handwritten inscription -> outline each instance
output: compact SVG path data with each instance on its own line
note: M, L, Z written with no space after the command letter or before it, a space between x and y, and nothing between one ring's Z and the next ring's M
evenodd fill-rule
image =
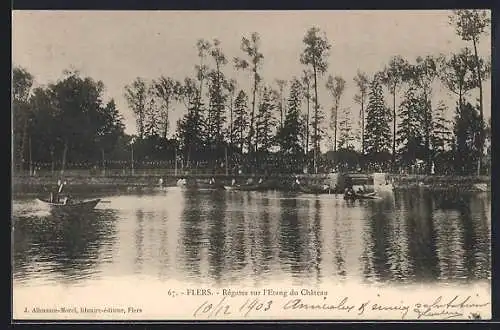
M213 319L218 318L249 318L263 316L277 317L291 312L301 313L301 315L318 315L318 313L331 313L335 315L350 315L354 318L359 317L394 318L395 314L399 319L444 319L463 318L476 319L480 318L480 311L489 306L490 302L480 300L478 296L455 296L447 299L441 296L424 301L409 303L402 301L389 303L378 295L375 299L360 301L350 297L327 297L326 291L324 296L310 295L296 295L285 290L275 291L266 289L259 293L254 291L250 294L246 294L242 291L225 290L223 295L209 297L193 310L193 318Z
M261 311L265 312L269 311L273 303L273 300L262 300L255 298L251 299L247 299L244 303L238 306L234 307L231 302L227 302L229 296L225 296L217 302L213 303L206 301L197 308L193 314L194 317L205 316L209 318L216 317L221 314L224 315L230 315L236 313L244 317L248 317L249 314L253 311Z

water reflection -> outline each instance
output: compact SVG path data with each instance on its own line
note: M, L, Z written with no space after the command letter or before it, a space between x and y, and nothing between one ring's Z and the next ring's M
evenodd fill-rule
M276 192L200 191L175 189L155 194L109 196L110 203L91 213L67 220L31 212L26 203L16 203L14 215L14 277L17 281L38 278L55 281L91 280L103 276L146 276L161 280L174 279L209 284L245 283L251 285L263 285L267 280L286 279L309 285L322 282L356 281L401 283L469 281L490 278L490 196L485 194L450 196L419 191L398 192L381 200L347 201L337 196L288 195Z
M112 247L117 237L115 226L116 216L113 210L96 210L90 213L59 216L48 214L44 216L27 215L15 222L15 229L13 235L13 246L14 260L13 267L14 279L20 280L38 277L45 279L55 279L59 281L79 280L98 275L100 266L112 258ZM47 273L51 273L51 277L45 278Z

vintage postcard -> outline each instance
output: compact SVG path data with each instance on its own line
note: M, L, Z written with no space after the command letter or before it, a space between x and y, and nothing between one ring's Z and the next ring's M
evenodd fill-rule
M12 130L12 236L13 320L450 320L491 319L491 15L490 10L326 11L13 11Z

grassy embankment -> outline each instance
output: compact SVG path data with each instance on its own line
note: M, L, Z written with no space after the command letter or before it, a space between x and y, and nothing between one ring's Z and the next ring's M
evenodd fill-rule
M106 176L98 175L91 175L87 172L69 172L63 177L75 192L88 190L90 185L92 191L120 191L134 189L145 189L157 186L160 178L162 178L165 186L174 186L179 176L168 173L142 171L134 175L126 174L115 174ZM474 190L474 185L479 183L486 184L489 188L491 184L491 178L487 176L450 176L404 175L394 174L389 176L393 179L395 188L406 189L421 187L433 190L446 190L451 189ZM13 193L43 192L53 188L59 177L48 174L33 176L25 176L13 175L12 184ZM327 174L304 174L299 176L304 184L321 184L327 178ZM192 174L183 176L191 180L206 183L212 175L208 174ZM277 183L293 180L293 175L274 175L270 178ZM233 177L222 174L214 175L219 182L229 184ZM240 183L246 181L252 175L241 175L237 178Z

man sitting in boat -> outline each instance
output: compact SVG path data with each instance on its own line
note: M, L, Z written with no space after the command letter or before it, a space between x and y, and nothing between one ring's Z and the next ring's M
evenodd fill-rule
M258 182L258 184L262 184L263 180L261 177Z
M235 178L233 178L231 182L231 186L235 186L236 182Z
M345 180L345 185L344 196L347 197L352 197L356 194L353 187L353 183L351 178L347 176Z

